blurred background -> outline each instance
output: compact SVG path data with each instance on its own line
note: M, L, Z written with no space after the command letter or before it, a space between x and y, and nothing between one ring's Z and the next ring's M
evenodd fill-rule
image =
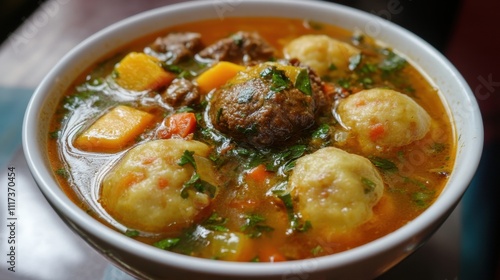
M500 6L500 0L471 0L449 1L411 0L331 0L333 2L357 8L376 15L402 26L423 38L446 56L459 70L470 86L481 108L485 129L485 146L479 169L462 202L459 257L460 273L456 279L500 279L500 261L499 202L500 186L494 174L500 162L500 132L498 123L500 119L500 27L498 21ZM35 12L49 2L56 3L53 7L62 7L68 3L79 8L77 12L85 13L85 22L73 22L73 24L85 24L86 28L75 32L74 40L80 40L100 29L124 17L149 9L180 1L122 1L118 0L106 1L82 0L0 0L0 61L9 61L10 65L18 61L28 61L31 66L43 62L45 58L35 57L26 57L26 51L18 57L9 57L9 52L4 50L16 44L24 48L23 42L15 39L16 32L30 32L26 24ZM47 70L46 68L25 70L26 74L17 76L26 81L27 88L20 92L13 92L8 86L16 86L16 82L8 76L12 69L6 69L5 63L0 63L0 89L4 88L0 96L0 109L7 105L6 94L14 95L27 101L32 90ZM1 142L0 146L9 151L2 151L3 161L0 165L4 166L14 155L16 148ZM109 11L111 7L120 5L122 10L120 14L99 14L101 4L108 8L103 11ZM48 22L41 27L64 31L64 27ZM19 138L6 138L5 133L0 141L14 141L17 146ZM57 58L49 57L46 60L53 64ZM72 46L56 46L68 50ZM50 16L51 11L47 7L46 13ZM102 20L94 22L94 17ZM7 125L0 123L0 128ZM42 41L47 38L36 38ZM6 118L3 114L4 123Z

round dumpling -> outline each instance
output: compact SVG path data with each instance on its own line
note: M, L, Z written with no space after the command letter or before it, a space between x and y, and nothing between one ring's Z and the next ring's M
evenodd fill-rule
M359 226L371 218L373 213L372 209L383 195L384 187L382 179L377 170L367 158L346 152L334 147L327 147L305 156L297 160L296 165L289 180L289 187L294 203L294 208L298 215L305 221L310 221L313 229L324 235L336 233Z
M304 35L293 40L286 45L283 50L286 59L290 59L295 58L299 60L310 67L320 76L326 75L330 70L333 64L337 69L346 70L349 64L349 59L351 56L361 53L358 49L346 43L334 39L326 35Z
M100 200L104 208L118 221L130 228L150 232L171 232L179 230L188 226L195 222L202 212L210 203L210 196L203 192L199 192L190 188L183 192L184 184L189 181L194 173L194 167L190 164L179 165L179 160L184 156L185 151L204 157L208 156L210 149L206 144L196 141L189 141L181 139L166 139L151 141L137 146L130 150L107 175L103 180L102 191Z
M393 90L385 89L370 89L361 91L352 95L341 101L337 109L337 113L341 121L349 131L350 137L357 139L357 142L364 153L374 153L383 151L389 148L404 146L424 137L430 129L431 119L429 115L421 106L408 96Z

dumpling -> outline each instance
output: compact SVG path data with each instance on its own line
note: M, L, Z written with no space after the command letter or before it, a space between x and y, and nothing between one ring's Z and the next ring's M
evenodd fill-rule
M351 229L364 223L372 217L372 209L383 195L384 187L382 179L377 170L367 158L358 155L349 153L334 147L326 147L298 159L289 180L289 186L296 213L305 221L310 221L313 229L318 231L320 235L325 236Z
M171 232L179 230L193 224L206 207L210 204L211 199L209 194L188 189L186 193L181 194L184 184L189 181L194 173L194 167L190 164L178 165L179 161L186 151L192 152L196 155L204 157L208 156L210 149L206 144L196 141L189 141L181 139L167 139L152 141L142 144L131 149L106 176L103 181L100 202L110 215L129 228L150 232Z
M284 47L283 51L285 58L289 59L296 58L313 69L319 76L327 75L333 65L336 69L347 70L349 63L349 58L354 55L359 54L360 50L346 43L337 40L325 35L304 35L291 41Z
M341 101L337 109L337 113L341 121L347 127L349 135L348 138L354 138L364 153L368 154L372 153L381 152L389 148L404 146L422 138L428 133L431 125L431 117L421 106L408 96L393 90L387 89L371 89L361 91L352 95Z

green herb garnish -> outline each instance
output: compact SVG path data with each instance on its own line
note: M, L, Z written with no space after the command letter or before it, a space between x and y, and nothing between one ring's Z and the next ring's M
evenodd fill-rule
M158 248L165 250L171 249L179 243L180 239L178 238L167 238L154 243L153 245Z
M193 156L195 152L193 151L185 150L183 154L177 163L178 165L183 166L186 164L191 164L196 170L196 163Z
M310 78L307 70L306 69L302 69L297 76L295 83L295 87L305 94L308 95L312 95L312 90Z
M265 232L270 232L274 230L275 229L271 227L265 224L264 225L265 220L266 219L262 216L258 214L248 214L250 215L245 215L245 223L241 228L242 231L246 233L249 237L253 238L257 238L261 236Z
M55 173L60 176L64 178L68 178L69 177L69 173L68 170L64 169L66 168L61 168L56 170L55 169Z
M384 49L382 53L386 55L385 59L378 64L379 69L380 69L386 72L391 73L402 69L406 64L406 60L388 49Z
M128 237L136 237L140 235L140 232L136 230L127 229L124 234Z
M361 180L364 186L364 193L367 194L371 192L375 189L376 185L373 181L369 180L368 178L362 177Z
M222 232L226 232L230 230L225 226L227 219L220 216L215 212L204 222L204 227L210 230Z
M288 77L286 76L285 71L278 69L274 66L269 66L271 67L267 67L260 73L261 77L267 79L271 81L271 90L274 92L280 92L290 87L291 83Z
M377 167L385 171L391 172L395 172L398 171L396 164L391 161L390 160L379 157L374 156L369 158L372 163Z

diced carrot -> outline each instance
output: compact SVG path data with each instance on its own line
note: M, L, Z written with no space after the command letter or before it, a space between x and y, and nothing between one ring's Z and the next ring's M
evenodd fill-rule
M78 137L74 142L74 146L82 150L96 152L114 152L119 151L132 143L147 127L153 121L154 116L146 112L123 105L119 105L100 118Z
M333 96L335 92L335 85L334 85L330 83L325 82L323 85L323 90L327 96Z
M169 181L168 179L164 177L160 177L158 180L158 187L159 189L163 189L169 186Z
M165 139L172 138L174 135L183 138L185 138L190 134L194 133L196 126L196 117L194 113L188 112L180 113L174 114L169 117L165 120L165 124L167 127L167 129L159 133L159 137Z
M285 261L287 260L285 256L274 247L270 244L268 245L264 245L259 248L259 251L258 256L260 261L263 262L280 262Z
M385 126L381 123L377 123L377 124L370 126L369 136L372 141L376 141L378 139L384 134L385 130Z
M230 79L235 76L239 72L245 70L245 67L240 65L225 61L221 61L216 64L206 71L201 74L196 80L196 82L201 92L201 93L205 94L209 92L213 89L217 88L223 85Z
M137 91L152 90L163 86L167 86L175 78L175 74L166 71L160 66L159 62L156 58L143 53L131 52L121 60L115 68L116 77L115 78L117 84L126 89Z
M263 164L259 164L259 165L250 170L247 174L247 178L252 180L257 183L264 183L267 178L268 178L269 174L269 173L266 169L266 168Z

